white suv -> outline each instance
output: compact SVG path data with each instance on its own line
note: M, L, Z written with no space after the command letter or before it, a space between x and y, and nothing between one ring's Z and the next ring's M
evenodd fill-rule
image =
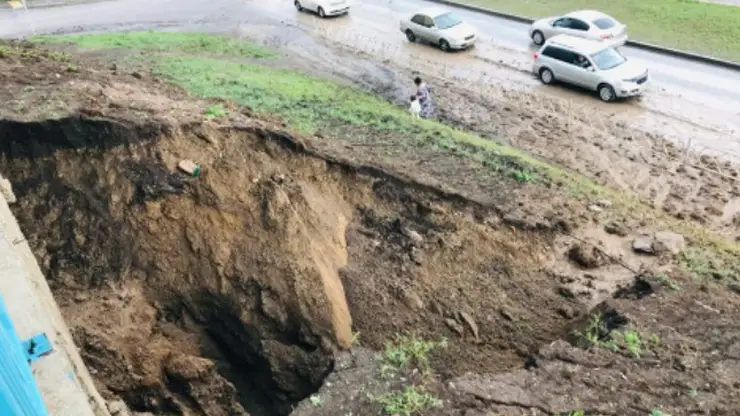
M533 71L543 83L548 84L558 81L586 88L593 91L597 91L601 100L608 102L620 98L641 95L647 86L648 78L648 70L644 67L629 60L615 49L598 41L580 38L567 35L557 35L547 40L534 57Z

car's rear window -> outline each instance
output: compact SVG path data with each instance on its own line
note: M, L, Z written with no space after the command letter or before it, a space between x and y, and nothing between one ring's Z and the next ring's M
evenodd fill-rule
M600 29L605 30L610 29L617 25L617 23L614 19L607 17L602 17L593 21L594 25L595 25Z

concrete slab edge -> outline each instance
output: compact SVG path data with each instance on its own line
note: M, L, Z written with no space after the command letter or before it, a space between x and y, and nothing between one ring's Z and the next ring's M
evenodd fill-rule
M47 334L63 347L64 352L75 373L75 380L80 383L83 390L87 396L90 407L95 416L111 416L107 408L105 401L97 390L94 382L75 345L69 329L54 298L50 288L17 222L10 209L4 193L0 193L0 227L3 227L3 234L12 241L15 254L22 265L30 285L34 290L35 295L47 313L47 318L57 332L53 334ZM0 180L4 179L0 174Z
M735 62L709 56L661 46L644 42L630 40L626 43L630 46L670 56L673 56L694 61L736 70L740 70L740 62ZM514 14L495 10L458 1L442 0L429 0L431 2L464 9L527 24L533 23L535 19Z

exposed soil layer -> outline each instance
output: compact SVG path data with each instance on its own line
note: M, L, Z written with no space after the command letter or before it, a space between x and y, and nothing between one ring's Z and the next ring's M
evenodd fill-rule
M381 171L335 162L300 153L302 146L288 136L256 127L210 131L207 139L220 145L211 147L203 140L201 127L183 127L177 131L81 117L43 123L5 123L4 173L12 178L19 203L15 211L71 326L85 358L108 390L123 397L134 410L167 413L189 408L208 414L235 414L236 391L212 369L215 363L228 367L221 373L237 386L258 383L275 413L287 413L287 405L312 393L332 367L332 353L352 341L350 310L354 327L368 345L379 347L396 333L413 331L427 338L451 337L455 340L439 359L439 371L452 377L483 366L500 371L521 366L524 359L541 345L564 336L567 321L557 310L577 308L577 304L560 296L550 275L539 268L540 258L549 248L551 236L525 233L481 221L489 216L483 207L447 200L444 195L398 179ZM189 178L175 170L178 160L198 160L206 169L200 178ZM474 332L444 323L465 315L479 324Z
M13 208L102 394L110 401L121 397L133 411L169 415L289 414L293 405L319 389L328 373L331 381L345 376L347 355L334 356L357 341L376 350L399 333L414 332L427 339L449 339L449 347L434 354L431 362L439 380L451 381L461 392L442 382L434 390L447 401L443 414L557 414L568 404L552 401L564 382L548 365L559 365L551 348L585 354L560 342L582 327L583 309L609 296L621 282L631 281L640 265L653 268L669 265L673 257L632 254L630 238L642 232L641 225L605 207L598 212L538 184L519 185L461 157L414 148L389 155L382 149L351 146L340 140L294 137L273 122L252 118L250 111L225 103L232 111L226 119L203 122L204 103L188 99L182 91L160 84L146 74L124 74L91 61L70 72L66 64L44 53L30 52L25 56L0 58L0 98L9 103L0 122L0 172L12 181L18 202ZM618 389L590 381L595 367L635 372L635 391L651 398L644 407L657 403L652 388L636 387L654 382L659 393L677 358L694 357L701 372L679 370L694 389L718 392L712 408L718 413L736 404L727 383L706 385L715 357L733 358L731 352L705 357L706 351L735 348L719 327L736 318L736 293L708 285L704 293L666 266L664 273L687 287L678 294L623 290L615 310L639 329L661 335L660 347L638 360L598 350L583 357L566 390L586 408L609 414L637 414ZM302 402L296 414L374 414L378 404L360 397L364 384L323 383L324 407ZM510 390L491 388L489 394L477 391L481 379L490 387L503 373L520 400L487 395ZM377 379L372 354L365 351L362 378L370 390L388 385ZM700 320L718 325L683 335L708 344L688 351L676 336L697 327ZM197 179L178 171L177 163L190 158L204 167ZM681 397L661 396L663 409L679 409ZM725 361L727 378L736 373L731 361ZM541 390L531 377L548 380ZM537 402L518 403L531 395ZM596 407L613 402L613 410Z
M481 323L482 331L459 338L440 360L440 370L454 376L481 366L500 370L520 366L522 358L545 343L563 336L566 320L555 311L569 303L556 293L553 280L533 266L549 240L483 225L434 195L389 177L357 174L354 166L335 164L289 150L301 147L287 136L256 128L218 132L208 137L221 147L205 149L206 143L187 128L155 139L143 134L153 127L127 127L114 121L71 118L45 124L46 137L37 124L6 123L3 130L11 140L4 153L4 173L12 178L19 203L15 211L87 359L109 391L121 395L134 410L166 413L192 407L208 414L233 414L238 407L222 407L236 397L235 389L211 370L214 364L201 357L232 366L224 372L236 385L257 381L271 397L272 409L310 395L331 369L333 349L351 345L350 306L356 329L370 345L379 346L396 333L413 330L431 338L451 335L443 321L464 312ZM175 171L180 159L196 159L207 169L195 180ZM506 307L509 319L498 315ZM214 394L223 401L209 403Z

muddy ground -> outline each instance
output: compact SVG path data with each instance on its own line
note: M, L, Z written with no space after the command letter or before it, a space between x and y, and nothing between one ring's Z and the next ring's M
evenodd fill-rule
M501 49L499 61L482 61L474 51L458 52L459 70L441 65L433 55L440 52L420 44L408 59L395 59L392 52L373 45L370 38L341 36L326 29L303 26L281 27L244 25L234 33L286 52L284 66L303 69L322 77L332 77L373 92L404 106L415 76L421 75L432 85L439 110L437 116L442 121L471 130L497 141L503 141L553 163L588 176L600 183L623 190L651 203L655 207L678 219L693 221L731 238L740 237L740 190L737 165L728 158L718 159L700 145L703 141L734 140L731 134L700 127L670 114L670 100L664 96L649 106L650 118L664 122L643 123L644 117L629 100L605 105L594 96L591 107L563 97L575 94L588 96L587 92L561 87L549 87L565 91L561 94L543 91L533 76L525 73L526 66L513 60ZM657 91L651 91L651 95L663 95Z
M448 339L448 347L432 355L433 378L428 386L446 402L439 414L557 414L586 408L589 414L636 415L659 408L671 414L731 415L740 406L736 386L738 294L714 282L697 283L671 266L685 244L683 237L664 242L654 256L633 253L632 239L653 229L602 204L601 214L553 188L517 183L488 173L485 168L456 156L413 148L391 153L318 138L294 137L273 121L260 120L233 106L229 119L203 121L205 104L142 73L125 73L85 57L73 70L53 54L31 51L0 58L1 99L7 103L0 126L0 172L11 180L19 201L13 208L103 395L112 402L122 399L132 411L166 415L375 414L379 406L367 393L379 394L398 384L380 378L373 353L398 334L411 331L426 339ZM617 330L637 329L647 343L640 357L602 348L582 349L564 342L587 327L588 307L606 300ZM202 177L192 178L177 171L176 164L183 159L197 160L204 168ZM321 407L306 398L320 389ZM625 286L618 300L609 300L618 286Z

